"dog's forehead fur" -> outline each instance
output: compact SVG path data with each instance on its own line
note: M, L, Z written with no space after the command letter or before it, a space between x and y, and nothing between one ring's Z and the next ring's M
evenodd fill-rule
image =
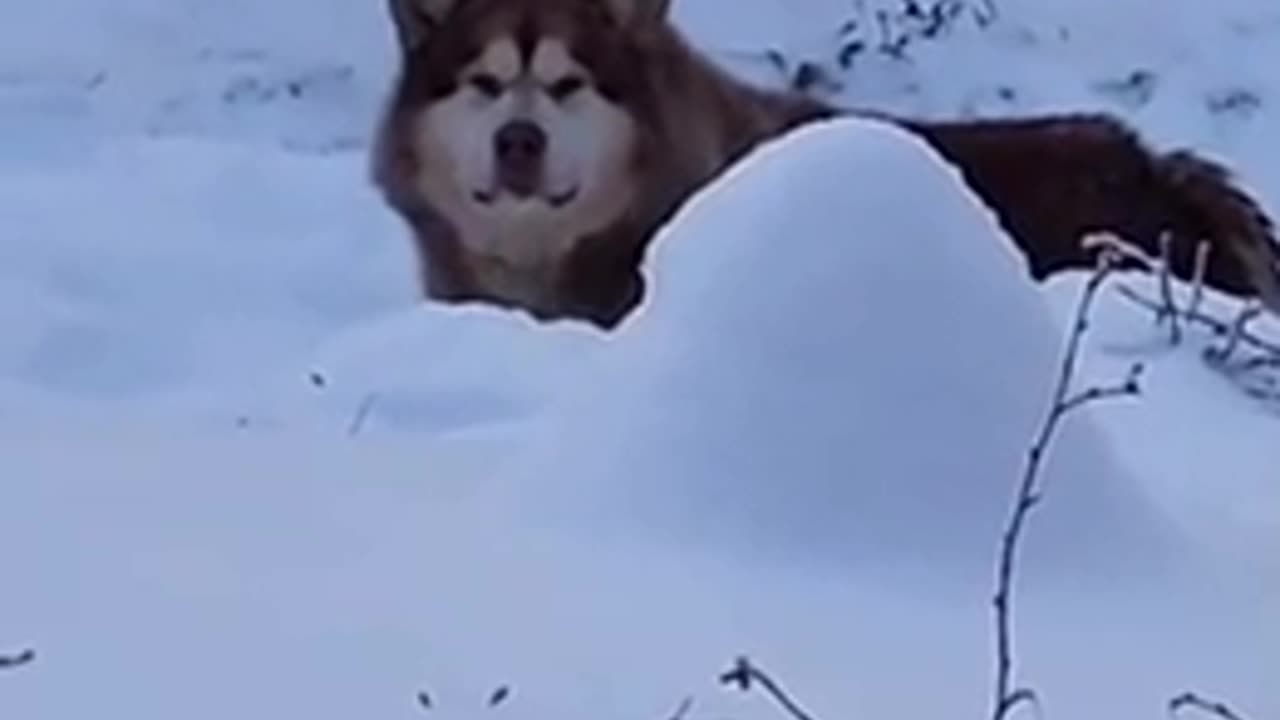
M423 62L429 64L433 73L447 77L492 49L498 43L510 43L507 47L514 51L513 58L521 69L531 68L543 47L554 41L563 46L577 63L590 66L597 81L608 88L626 66L622 61L632 48L638 28L618 20L602 0L464 0L443 19L421 51Z
M509 36L515 39L523 58L530 58L539 41L548 37L569 38L587 31L602 32L619 32L624 28L614 21L600 0L470 0L463 3L446 18L440 29L442 35L453 29L482 42L501 36Z
M405 59L410 80L402 87L411 105L415 96L428 101L453 93L460 72L499 42L510 41L522 72L528 69L543 46L562 45L574 65L591 69L589 79L600 93L617 104L631 104L644 82L638 74L645 66L641 58L644 35L659 25L653 22L622 22L603 0L463 0L432 28L428 40L408 53Z
M531 77L541 84L549 84L580 71L581 65L573 57L566 43L558 37L550 36L542 38L534 48L531 55L523 52L512 37L503 35L492 39L484 48L477 59L470 65L475 69L491 74L505 84L513 83L522 77Z

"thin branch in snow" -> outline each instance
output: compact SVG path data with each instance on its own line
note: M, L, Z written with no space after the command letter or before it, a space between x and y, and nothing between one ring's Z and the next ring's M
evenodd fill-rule
M978 6L973 9L974 16L980 27L986 27L994 23L999 16L998 9L993 0L979 0Z
M1194 314L1198 312L1203 301L1204 291L1204 283L1207 272L1207 267L1211 246L1208 242L1203 240L1197 245L1193 272L1193 288L1191 302L1185 314Z
M0 670L8 670L17 668L28 664L34 661L36 656L35 651L31 649L27 649L18 653L10 655L6 654L0 656Z
M1170 343L1175 346L1180 345L1182 336L1180 322L1180 313L1175 300L1173 291L1172 268L1172 235L1168 232L1163 232L1159 238L1160 259L1158 265L1161 300L1162 305L1156 316L1156 324L1160 325L1167 321L1170 327Z
M1245 718L1233 710L1223 702L1206 699L1192 692L1185 692L1171 699L1168 704L1169 715L1176 718L1182 710L1193 709L1222 720L1245 720Z
M1172 251L1172 235L1165 231L1159 238L1159 257L1152 257L1142 248L1113 234L1101 233L1087 236L1081 245L1086 249L1099 248L1112 254L1116 266L1122 261L1129 261L1158 276L1160 301L1147 301L1148 308L1154 312L1156 325L1170 322L1170 341L1172 345L1180 345L1182 334L1181 322L1186 314L1178 308L1173 292ZM1208 243L1202 242L1198 245L1194 274L1195 289L1190 312L1197 311L1202 297L1204 276L1207 268Z
M694 704L694 700L692 696L686 696L679 704L672 714L670 715L669 720L686 720L686 719Z
M1280 344L1250 330L1250 324L1264 314L1261 304L1255 299L1245 302L1235 317L1229 320L1217 317L1200 309L1203 301L1203 269L1207 261L1207 245L1202 244L1197 251L1196 283L1189 308L1177 310L1184 327L1195 325L1206 327L1222 340L1219 344L1205 348L1203 354L1204 361L1251 398L1270 404L1280 403ZM1166 305L1143 295L1131 287L1120 285L1116 290L1121 296L1158 316L1166 310Z
M486 707L493 708L509 700L512 694L512 688L508 685L498 685L490 694L486 700ZM416 699L419 707L425 711L430 711L435 709L435 702L432 695L427 690L419 690L416 695Z
M1223 346L1219 348L1211 348L1206 351L1206 358L1217 365L1224 366L1231 357L1236 354L1248 331L1248 325L1262 314L1262 306L1254 300L1244 306L1228 328Z
M1049 411L1029 451L1008 523L1001 539L997 572L997 589L994 597L996 660L994 697L991 713L992 720L1004 720L1013 709L1025 703L1039 705L1038 697L1033 689L1013 684L1016 663L1013 634L1013 589L1018 548L1028 517L1044 496L1039 482L1042 464L1059 426L1070 413L1092 403L1115 398L1135 396L1141 392L1138 381L1142 367L1136 364L1124 381L1113 386L1092 387L1078 391L1072 389L1082 344L1088 329L1090 314L1100 288L1126 255L1123 243L1105 235L1086 238L1086 244L1099 246L1098 263L1081 296L1061 364Z
M360 434L364 427L378 399L378 393L369 393L362 401L356 411L348 428L348 436L354 437Z
M1129 374L1122 383L1109 386L1094 386L1078 392L1065 400L1061 406L1061 414L1065 415L1080 407L1091 403L1114 398L1131 397L1140 394L1140 386L1139 382L1144 368L1141 364L1135 364L1130 369Z
M1182 312L1183 321L1203 327L1224 338L1234 337L1237 345L1249 347L1261 352L1274 355L1280 355L1280 344L1270 341L1247 329L1247 324L1262 313L1259 307L1247 305L1233 322L1227 322L1201 310L1186 310ZM1155 312L1159 312L1160 304L1146 297L1133 288L1123 285L1116 285L1117 294L1146 309Z
M1280 353L1261 353L1241 354L1238 349L1247 330L1247 324L1262 312L1260 306L1252 305L1244 308L1234 321L1222 347L1210 347L1205 350L1204 356L1207 363L1227 378L1247 395L1257 400L1269 403L1280 403Z
M756 666L747 657L739 657L732 668L720 676L720 684L736 686L742 692L748 692L757 685L794 720L816 720L809 714L786 692L784 688L765 672Z
M1101 255L1105 254L1109 256L1112 266L1118 267L1121 261L1130 261L1136 263L1146 270L1151 272L1156 266L1159 261L1152 257L1141 247L1113 233L1099 232L1086 235L1081 242L1081 247L1086 250L1098 249L1101 261Z
M1158 325L1168 319L1171 325L1171 344L1176 345L1180 343L1183 325L1196 325L1207 328L1224 340L1223 346L1206 350L1206 360L1221 367L1245 345L1266 356L1265 365L1280 365L1280 345L1248 330L1250 324L1264 313L1257 300L1248 300L1234 319L1228 322L1202 310L1205 291L1205 280L1211 247L1205 240L1197 244L1192 277L1192 295L1188 307L1184 309L1178 307L1173 297L1169 235L1161 235L1161 257L1157 259L1150 258L1138 247L1117 238L1107 237L1102 239L1092 238L1085 241L1085 247L1100 244L1112 249L1125 259L1136 261L1159 272L1160 300L1154 300L1125 285L1118 285L1117 292L1123 297L1154 313Z

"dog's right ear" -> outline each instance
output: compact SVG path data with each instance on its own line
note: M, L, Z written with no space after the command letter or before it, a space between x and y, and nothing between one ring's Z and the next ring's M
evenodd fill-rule
M459 4L459 0L388 0L390 13L396 30L398 40L402 51L408 52L421 45L455 8Z
M634 25L655 22L660 22L666 19L670 12L671 0L606 0L606 4L616 20L624 25Z

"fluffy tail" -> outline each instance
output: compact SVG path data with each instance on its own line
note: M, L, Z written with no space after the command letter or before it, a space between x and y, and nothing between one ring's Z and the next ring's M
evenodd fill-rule
M1175 245L1182 246L1184 254L1202 240L1210 242L1210 261L1208 275L1224 284L1246 286L1235 288L1239 293L1255 295L1272 313L1280 315L1280 244L1275 237L1275 226L1257 202L1234 184L1230 172L1224 167L1184 149L1161 156L1157 161L1157 174L1166 192L1170 206L1184 219L1183 229L1192 230L1194 235L1175 239Z
M1081 246L1082 237L1094 231L1111 231L1154 258L1163 255L1162 236L1169 235L1170 272L1185 280L1195 276L1197 250L1203 241L1210 245L1204 284L1234 295L1259 298L1268 309L1280 316L1280 249L1273 224L1256 201L1236 186L1230 173L1222 166L1189 151L1155 152L1119 119L1104 115L1059 115L1017 119L903 122L955 164L972 189L992 208L1027 259L1029 272L1038 280L1065 269L1091 266L1096 250Z

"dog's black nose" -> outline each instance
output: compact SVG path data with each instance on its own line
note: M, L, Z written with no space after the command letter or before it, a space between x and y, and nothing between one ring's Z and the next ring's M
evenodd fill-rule
M498 130L494 138L494 147L500 183L516 195L527 196L536 191L542 171L542 163L547 145L546 133L535 123L523 119L507 123Z
M543 130L533 122L522 120L508 122L500 128L495 136L495 148L500 162L526 162L539 160L545 151L548 140Z

